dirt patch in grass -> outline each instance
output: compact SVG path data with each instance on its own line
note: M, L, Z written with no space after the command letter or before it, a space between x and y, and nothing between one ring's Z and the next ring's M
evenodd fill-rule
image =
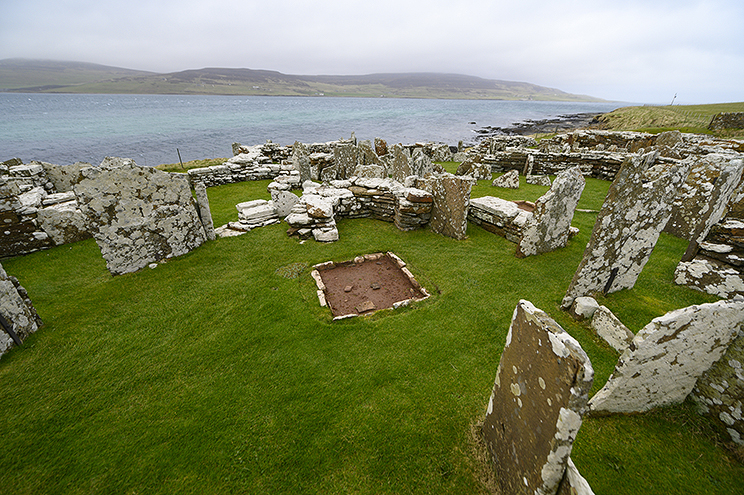
M392 308L399 302L414 299L423 299L428 295L398 261L389 255L380 253L373 255L361 256L352 261L334 264L328 268L318 270L325 288L325 297L334 317L372 313L381 309Z

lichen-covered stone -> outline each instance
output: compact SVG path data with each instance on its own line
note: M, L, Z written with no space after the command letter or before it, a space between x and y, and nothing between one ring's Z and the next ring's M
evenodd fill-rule
M680 262L674 272L674 282L679 285L683 285L721 297L728 298L738 294L744 295L744 276L743 271L717 260L700 257L687 262Z
M597 334L616 350L621 353L627 349L635 336L606 306L599 306L593 314L591 321L591 326L597 333Z
M22 342L32 333L36 331L42 323L25 290L14 277L9 277L0 264L0 314L10 326L10 330L15 334L15 338L0 325L0 357L16 344L16 339Z
M82 240L87 239L91 237L90 228L86 217L79 209L75 200L54 204L45 208L38 210L37 215L37 220L39 225L50 237L57 246Z
M512 189L519 189L520 185L519 180L519 174L517 170L511 170L493 180L492 186L497 187Z
M309 153L306 146L297 140L293 146L292 156L291 159L295 169L300 172L300 179L301 183L312 179L312 170L310 162Z
M42 164L47 176L54 186L54 189L59 193L72 191L74 185L80 178L80 170L93 166L89 163L82 162L78 162L74 164L63 166L46 163Z
M732 343L724 355L707 371L699 378L691 394L692 398L697 403L701 413L709 415L727 431L734 442L740 445L744 445L744 333L741 333Z
M335 177L326 176L322 177L324 181L328 181L336 179L346 179L352 177L358 163L358 147L352 144L342 144L334 147L334 157Z
M194 191L197 204L199 217L205 232L205 235L208 240L214 240L216 237L207 191L207 189L204 183L199 182L194 185Z
M120 274L136 271L153 262L184 254L201 245L205 239L205 232L198 216L187 178L183 175L166 173L152 168L140 167L130 163L88 168L81 171L82 179L74 187L80 208L89 221L93 235L112 274Z
M392 153L392 160L390 164L390 168L388 171L392 178L394 180L398 182L403 183L406 177L413 175L409 158L401 145L397 144L392 147L391 155Z
M522 237L519 242L516 255L520 257L530 256L552 251L566 246L569 238L569 232L576 207L583 191L585 184L585 180L578 167L573 167L558 174L549 191L536 201L532 216L527 222L522 232Z
M432 231L450 237L461 240L466 238L468 209L471 190L476 180L446 173L431 176L427 181L428 186L426 189L432 194L433 204L430 223Z
M517 494L554 494L558 489L568 465L573 442L581 425L593 379L593 368L581 346L550 317L523 299L516 307L498 368L483 427L486 444L493 458L494 466L502 493Z
M728 155L713 153L700 157L691 157L686 160L693 164L685 181L680 187L672 206L672 215L664 230L674 235L691 241L702 242L713 225L719 222L726 211L729 202L741 180L744 163L740 155Z
M659 236L671 215L671 203L679 186L686 176L687 166L680 162L656 163L658 153L652 152L641 156L634 155L626 160L609 190L601 211L598 216L587 248L563 300L562 307L568 309L575 298L599 292L610 293L633 287L655 246Z
M738 299L692 306L670 312L653 320L636 334L630 346L621 356L613 374L603 388L592 397L589 405L593 411L630 413L647 411L653 408L682 402L690 393L699 377L711 367L726 351L729 345L744 329L744 297Z

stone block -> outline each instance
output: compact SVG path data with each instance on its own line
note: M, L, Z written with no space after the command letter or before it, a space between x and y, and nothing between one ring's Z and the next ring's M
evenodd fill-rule
M445 173L432 176L430 181L433 204L430 223L432 231L459 240L466 238L468 206L469 206L470 194L475 181L472 179L460 177Z
M643 412L656 407L680 403L689 395L698 379L725 353L729 345L744 329L744 297L737 299L693 306L673 311L655 319L637 333L630 346L621 356L613 374L603 388L592 397L589 405L593 411L626 413Z
M72 200L64 203L60 203L40 209L37 213L37 221L40 228L49 235L49 236L57 246L86 239L92 236L87 219L77 206L76 201Z
M93 235L112 274L121 274L136 271L153 262L184 254L201 245L206 239L204 229L199 219L187 177L179 174L171 174L154 169L111 160L115 165L88 168L81 170L82 178L74 187L80 208L90 224Z
M14 277L9 277L0 264L0 314L9 326L10 333L0 324L0 357L17 344L17 341L23 342L30 334L36 332L42 323L27 293Z
M606 306L599 306L593 314L591 318L591 326L597 333L597 334L616 350L621 353L627 349L635 336ZM578 301L583 298L577 298L576 301Z
M517 170L511 170L498 177L492 182L492 186L510 189L519 189L520 185L519 178L519 174Z
M653 152L643 155L633 155L626 160L610 188L602 208L595 223L591 238L562 303L563 309L568 309L575 298L600 292L609 293L633 287L655 246L659 236L671 215L671 203L687 173L687 165L677 161L656 163L658 154Z
M291 192L279 190L273 190L272 188L271 193L272 201L279 217L280 218L284 218L289 215L292 209L299 201L299 197Z
M485 442L492 456L501 493L517 494L523 493L556 494L568 465L573 442L581 425L593 379L593 369L587 356L579 344L550 317L523 299L516 307L498 368L483 427Z
M570 312L573 317L578 320L591 319L596 311L599 307L599 305L593 297L582 297L576 298L571 308Z

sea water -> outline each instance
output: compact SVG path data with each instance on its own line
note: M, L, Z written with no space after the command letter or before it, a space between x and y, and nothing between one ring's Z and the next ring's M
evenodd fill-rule
M251 145L264 143L268 140L281 144L326 142L350 137L353 131L359 140L381 137L391 144L430 141L456 145L460 140L470 144L476 140L476 129L487 126L506 127L518 122L551 118L561 115L588 112L607 112L624 105L619 103L551 102L476 100L304 97L140 95L0 94L0 162L17 156L25 163L35 160L64 165L80 161L97 164L107 156L131 158L141 165L154 166L163 163L177 163L179 151L183 161L231 156L232 142Z

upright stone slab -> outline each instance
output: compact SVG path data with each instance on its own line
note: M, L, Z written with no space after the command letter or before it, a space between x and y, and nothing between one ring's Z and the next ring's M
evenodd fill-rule
M216 237L207 191L205 184L201 182L196 182L194 186L195 195L197 203L199 217L205 232L206 238L213 241Z
M741 180L744 163L740 154L730 155L712 153L701 157L693 155L685 160L692 164L690 171L684 183L680 186L678 194L673 203L672 214L665 231L682 238L699 243L703 241L713 225L719 222L726 211L728 204Z
M375 152L380 158L388 154L388 143L383 139L378 137L374 139L374 146Z
M520 185L519 178L519 174L517 170L510 170L498 177L492 182L492 186L510 189L519 189Z
M392 147L392 154L393 156L389 172L393 180L403 183L406 177L413 175L409 159L401 145L397 144Z
M411 167L411 174L420 177L424 177L435 172L435 167L430 157L426 154L422 148L417 148L412 152Z
M430 189L426 189L433 195L433 204L430 223L432 231L456 239L461 240L466 238L467 218L470 195L475 180L470 178L456 176L448 173L431 176L427 183Z
M583 191L585 184L585 180L579 167L575 166L559 173L548 192L536 201L532 217L527 222L523 230L523 234L518 246L516 256L523 257L549 252L566 246L569 238L569 232L576 207Z
M358 164L358 150L356 145L352 144L342 144L334 148L334 166L336 171L336 175L335 179L346 179L352 176Z
M193 200L187 177L129 163L88 168L81 171L82 179L74 187L80 208L90 223L92 232L110 271L114 275L137 271L151 263L187 253L202 244L206 237Z
M289 214L294 206L300 199L299 197L291 192L277 189L271 189L270 191L273 203L279 217L283 219Z
M310 154L307 148L303 143L296 141L293 146L291 159L294 165L294 168L300 172L300 182L303 183L308 180L312 180L312 170L310 160Z
M42 324L42 323L25 290L14 277L9 277L0 264L0 315L4 320L4 324L0 324L0 357L17 344L24 341L30 334L35 332ZM6 323L9 327L9 332L5 327Z
M682 402L690 393L699 377L721 358L730 344L744 328L744 296L737 299L693 306L673 311L653 320L636 335L630 346L621 356L613 374L603 388L592 397L590 404L592 411L619 412L624 413L643 412L653 408Z
M671 215L671 203L675 196L678 188L686 176L688 164L677 162L655 164L659 153L653 152L640 156L635 155L626 159L609 190L601 211L598 216L587 248L563 300L562 307L568 309L576 297L602 292L606 294L633 287L655 246L659 236Z
M505 347L500 360L483 428L486 443L493 458L494 466L502 494L555 494L567 468L573 443L582 421L593 380L593 368L581 346L550 317L527 301L521 299L514 312Z

